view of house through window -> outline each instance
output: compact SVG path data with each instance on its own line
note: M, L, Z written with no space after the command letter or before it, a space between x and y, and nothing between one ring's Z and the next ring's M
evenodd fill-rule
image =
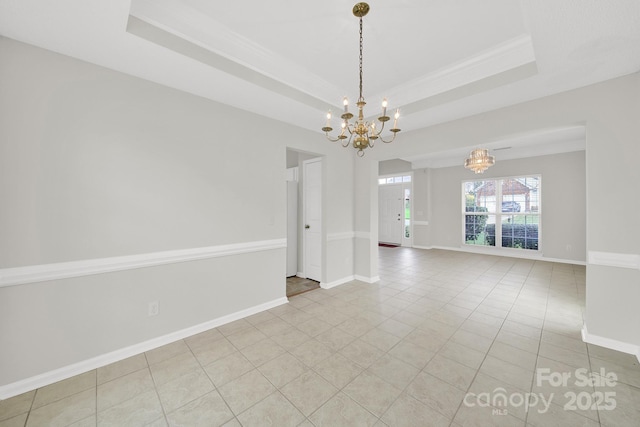
M527 176L497 179L469 181L463 183L463 207L465 219L464 224L464 242L468 245L490 246L508 248L538 250L540 242L540 198L541 180L539 176Z

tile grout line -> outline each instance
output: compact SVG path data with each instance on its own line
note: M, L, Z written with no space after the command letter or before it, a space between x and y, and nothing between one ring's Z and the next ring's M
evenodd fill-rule
M156 380L151 369L151 364L148 359L147 354L147 352L143 352L147 365L146 369L148 369L153 385L154 390L162 411L165 422L169 423L168 422L166 410L163 403L159 393L158 386L156 382Z

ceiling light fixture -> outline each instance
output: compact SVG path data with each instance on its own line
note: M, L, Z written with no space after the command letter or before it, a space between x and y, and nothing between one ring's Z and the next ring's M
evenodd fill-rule
M363 68L362 64L363 54L363 38L362 34L363 22L363 17L368 13L370 8L367 3L362 2L356 4L353 8L353 14L359 18L359 27L360 31L359 46L359 97L356 104L358 108L358 117L352 124L350 121L354 116L348 110L348 101L347 96L343 98L344 111L341 117L342 121L340 134L334 138L329 134L333 129L331 126L331 110L327 114L327 119L326 126L321 129L330 141L334 142L341 141L343 147L348 147L353 140L353 147L358 150L357 155L361 157L364 155L364 149L374 146L374 142L379 138L385 143L391 143L395 138L400 129L396 128L400 110L396 109L393 127L390 131L393 135L389 140L385 140L381 135L386 122L391 119L386 115L388 102L385 97L382 102L382 115L376 120L382 124L377 129L375 120L369 121L364 121L364 116L363 109L366 104L363 95Z
M465 159L464 166L466 168L472 170L477 174L482 173L487 169L495 164L495 157L489 155L487 149L476 149L470 152L469 158Z

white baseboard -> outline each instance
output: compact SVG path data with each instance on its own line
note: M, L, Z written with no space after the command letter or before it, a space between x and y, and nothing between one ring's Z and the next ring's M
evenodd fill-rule
M582 339L585 343L588 343L629 354L635 355L640 363L640 346L616 340L591 334L588 332L586 322L583 326L581 331Z
M272 308L289 302L288 298L284 297L255 306L178 331L111 352L48 372L9 384L0 387L0 400L6 399L75 376L145 352L231 322Z
M428 250L435 249L431 246L427 246L413 245L412 247L416 249L419 249Z
M381 280L379 276L369 277L367 277L358 275L354 275L356 280L368 283L375 283Z
M353 274L352 276L348 276L344 278L328 283L320 283L321 288L325 289L329 289L352 281L355 280L355 276Z
M520 253L517 249L501 251L488 249L481 247L477 248L437 246L429 246L413 245L412 247L416 249L433 250L433 249L471 253L482 255L487 255L525 259L536 260L559 263L578 265L586 265L586 262L583 261L544 257L542 254L537 253L533 254L525 252Z

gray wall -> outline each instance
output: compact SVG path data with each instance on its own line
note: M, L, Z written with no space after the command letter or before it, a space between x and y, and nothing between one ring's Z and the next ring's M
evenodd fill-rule
M411 162L399 159L392 159L379 162L379 167L378 172L380 176L389 175L399 174L413 171Z
M559 127L586 125L586 192L587 212L586 223L587 237L586 248L588 253L605 253L607 258L625 263L626 255L636 260L640 255L637 243L640 239L640 228L635 226L640 205L640 198L634 197L636 184L640 181L640 170L635 161L640 155L640 145L638 141L638 113L640 109L640 74L636 73L623 77L465 118L400 135L400 140L369 153L381 160L409 157L469 146L470 141L475 145L505 139L512 136ZM640 272L634 263L627 263L630 268L588 262L587 269L586 325L588 333L604 344L608 342L627 344L640 353L640 313L638 309ZM368 191L377 193L377 183L372 182Z
M546 258L586 262L586 212L585 151L575 152L503 161L497 160L496 164L480 175L473 174L462 166L424 170L416 170L414 174L414 211L424 212L421 216L416 216L416 221L428 221L429 225L417 225L414 238L414 246L459 248L464 247L462 233L461 182L469 180L526 175L542 175L541 254Z
M324 234L353 232L353 156L325 140L322 134L307 131L41 49L0 37L0 214L0 269L115 257L286 238L286 198L285 175L287 147L322 155L331 174L325 181ZM261 252L0 288L0 387L39 375L285 297L285 248ZM353 275L353 236L347 244L334 248L331 260L324 255L323 280ZM147 318L147 302L159 300L160 315Z
M0 251L0 268L7 268L285 238L286 210L284 179L287 147L324 156L324 235L325 239L323 280L331 282L353 274L367 278L377 277L377 190L378 161L405 157L501 139L524 132L582 123L587 127L586 172L587 250L618 254L639 254L640 229L634 226L640 202L633 194L640 179L637 115L640 110L640 75L636 74L413 132L403 132L399 141L377 147L360 160L338 145L328 143L321 133L310 132L0 37ZM15 382L285 296L285 249L273 251L0 288L0 386ZM638 309L640 270L587 264L587 326L592 335L640 346L640 313ZM159 299L161 315L147 318L146 302ZM415 220L427 220L435 209L415 203L424 213Z

